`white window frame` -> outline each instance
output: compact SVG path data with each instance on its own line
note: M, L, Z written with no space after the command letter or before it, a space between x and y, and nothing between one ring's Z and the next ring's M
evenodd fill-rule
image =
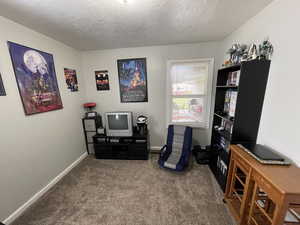
M166 122L167 122L166 126L167 128L169 124L180 125L190 126L196 128L202 128L207 129L209 128L210 120L211 105L212 91L214 68L214 58L198 58L194 59L174 60L168 60L167 64L167 68L166 91ZM204 103L204 122L172 122L171 117L172 119L172 88L171 69L173 64L180 63L190 63L192 62L196 62L194 63L203 62L209 62L207 84L206 91L207 89L207 94L202 96L206 96ZM183 96L188 98L188 95ZM192 98L195 95L191 95ZM202 95L197 95L200 96Z

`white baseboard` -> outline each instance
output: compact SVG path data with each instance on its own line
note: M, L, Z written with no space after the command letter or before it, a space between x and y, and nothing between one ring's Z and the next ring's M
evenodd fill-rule
M150 152L153 153L159 153L162 147L160 146L151 146L150 148Z
M6 219L3 222L3 223L8 225L10 224L17 218L28 208L34 203L41 197L51 188L57 183L65 176L77 165L84 159L87 157L87 153L86 152L83 154L74 162L64 170L57 176L51 181L43 188L33 196L25 203L14 212Z

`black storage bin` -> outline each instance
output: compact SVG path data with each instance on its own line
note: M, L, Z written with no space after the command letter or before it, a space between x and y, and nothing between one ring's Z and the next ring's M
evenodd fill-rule
M206 148L201 148L201 146L199 145L195 145L193 149L193 153L198 164L206 165L209 164L211 157L211 152L209 146L204 147Z

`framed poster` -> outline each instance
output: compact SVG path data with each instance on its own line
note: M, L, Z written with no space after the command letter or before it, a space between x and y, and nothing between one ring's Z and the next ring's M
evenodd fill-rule
M0 73L0 96L6 96L6 94L3 83L2 78Z
M101 71L95 71L95 73L96 87L98 91L110 90L109 83L108 71L107 70L103 70Z
M125 103L130 102L148 102L147 81L147 77L146 58L138 58L134 59L122 59L117 61L119 81L120 93L121 102Z
M78 90L78 83L77 79L76 70L72 69L64 68L64 73L67 86L68 90L69 88L71 92L77 92Z
M63 108L62 102L58 86L55 70L53 57L51 54L47 53L11 42L8 42L8 45L14 70L17 83L21 99L23 104L24 110L26 115L29 115L61 109Z

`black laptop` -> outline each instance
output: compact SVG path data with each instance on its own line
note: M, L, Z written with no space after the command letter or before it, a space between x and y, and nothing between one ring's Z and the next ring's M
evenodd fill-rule
M273 150L270 148L266 146L259 144L257 144L249 148L247 148L249 151L259 158L259 159L269 161L267 160L274 161L280 161L282 162L286 160L283 158Z

